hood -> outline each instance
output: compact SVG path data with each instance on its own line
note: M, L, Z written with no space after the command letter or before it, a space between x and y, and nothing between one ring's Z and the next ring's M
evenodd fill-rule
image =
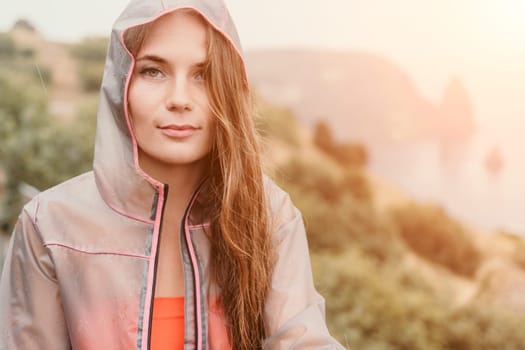
M134 60L123 44L123 34L128 28L148 23L172 11L183 8L192 8L198 12L233 45L242 58L242 50L236 29L223 1L219 0L132 0L114 24L111 35L102 84L99 103L93 168L98 189L106 203L117 212L140 221L151 222L152 207L156 193L163 190L164 185L153 179L143 172L139 166L136 140L132 132L127 106L127 90L134 65Z

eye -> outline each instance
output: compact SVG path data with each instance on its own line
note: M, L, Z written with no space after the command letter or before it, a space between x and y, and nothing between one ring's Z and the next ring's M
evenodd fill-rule
M194 79L198 81L201 81L205 80L205 76L203 71L199 71L194 75Z
M144 67L139 70L139 74L140 74L145 77L155 79L159 79L163 77L164 77L164 73L159 69L154 67Z

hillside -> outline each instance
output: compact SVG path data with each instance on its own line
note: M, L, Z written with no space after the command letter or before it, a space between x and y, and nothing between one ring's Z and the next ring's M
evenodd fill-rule
M336 131L336 137L345 140L354 140L365 143L368 147L382 143L410 142L423 139L436 139L465 138L474 131L474 117L470 107L470 99L461 81L455 77L451 81L451 85L445 93L443 105L434 105L420 96L409 76L393 63L381 56L365 52L346 52L287 50L273 51L247 52L247 62L250 78L257 90L263 98L291 108L305 125L312 126L318 118L325 118Z
M488 316L513 328L524 324L525 263L525 245L519 237L506 233L477 232L456 221L440 208L433 205L416 202L388 182L371 174L361 165L343 164L316 144L316 134L300 126L288 109L265 105L260 114L267 116L270 130L289 130L287 134L269 133L265 141L267 156L274 177L288 191L304 215L312 249L313 261L320 290L331 296L347 293L347 300L342 296L328 300L328 310L336 315L331 321L332 328L351 343L371 347L371 342L349 330L354 326L369 328L373 337L386 338L391 342L402 342L388 349L426 349L431 343L434 349L492 349L484 346L489 336L480 337L477 323ZM418 327L427 327L419 323L436 322L435 333L445 332L443 344L462 343L461 347L445 345L441 347L425 338L431 336ZM414 340L402 339L395 322L412 327L426 346L420 345ZM525 343L525 337L505 342L511 349L520 349ZM455 327L465 327L462 341L447 333L454 332ZM363 325L360 317L369 317L375 325ZM492 316L477 314L481 307L486 308ZM348 280L334 273L327 273L331 269L339 270ZM365 303L368 311L360 309L360 303ZM355 181L347 181L349 172Z

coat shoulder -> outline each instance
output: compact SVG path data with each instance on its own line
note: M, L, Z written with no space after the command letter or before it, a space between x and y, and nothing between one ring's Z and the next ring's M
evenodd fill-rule
M81 202L87 197L92 196L94 192L98 192L96 186L93 172L91 171L74 177L40 192L25 204L24 211L31 217L35 219L41 209L49 204L56 202L59 202L67 205L68 203L72 204L77 202Z
M24 214L28 215L35 227L42 235L44 241L57 239L61 232L70 231L71 227L76 227L75 232L85 225L89 222L96 222L104 219L107 215L108 209L98 191L93 172L88 172L72 178L39 193L34 197L25 205L23 210Z
M267 203L271 214L274 216L275 214L279 214L284 217L292 218L296 216L297 209L294 205L288 193L284 190L271 179L265 175L263 180Z
M282 241L285 238L286 234L290 230L284 229L291 225L296 227L298 223L304 232L302 217L301 213L294 204L289 194L268 177L266 175L264 179L264 184L268 210L269 212L270 224L274 233L274 239L278 242Z

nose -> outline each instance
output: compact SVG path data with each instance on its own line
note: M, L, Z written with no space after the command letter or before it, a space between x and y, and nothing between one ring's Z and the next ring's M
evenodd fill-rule
M192 110L192 106L190 94L188 88L187 83L183 77L174 77L172 81L169 82L166 93L166 109L170 111L175 111L179 112L188 111Z

